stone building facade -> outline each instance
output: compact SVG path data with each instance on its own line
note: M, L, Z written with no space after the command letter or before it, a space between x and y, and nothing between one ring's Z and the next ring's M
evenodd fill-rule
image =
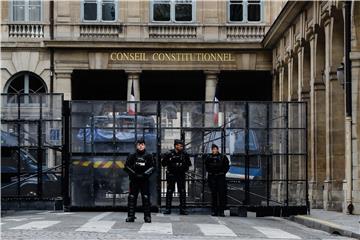
M296 2L278 1L188 0L184 1L172 0L136 0L128 1L106 0L50 1L1 1L1 91L9 93L54 92L63 93L66 100L85 99L80 86L89 87L85 81L98 71L122 82L125 89L119 100L130 100L133 85L135 100L151 100L147 83L164 75L152 75L153 72L193 72L192 79L201 76L203 83L197 91L202 93L194 99L213 101L219 78L230 89L234 86L243 90L242 94L250 93L247 99L224 93L224 100L249 100L304 101L308 102L308 135L310 203L312 207L347 211L351 203L355 213L360 213L360 163L358 134L360 130L358 125L360 62L360 5L356 0L351 3L351 44L352 106L351 115L345 113L346 95L337 73L344 60L344 20L345 13L343 1L321 1ZM230 85L243 77L258 82L257 88L247 89L247 85ZM270 87L264 87L270 98L262 98L259 85L264 81L270 82ZM97 82L92 92L96 93L103 81ZM176 74L160 81L160 86L173 78Z
M284 8L279 17L279 21L274 23L263 42L265 48L271 48L273 52L273 99L281 101L306 101L308 105L308 125L309 179L310 199L312 208L322 208L330 210L342 210L346 212L354 208L356 213L359 213L360 180L358 131L359 89L358 81L359 77L359 2L353 1L349 10L351 17L351 45L350 54L351 87L351 110L346 112L346 83L342 82L341 76L345 60L344 50L346 29L344 24L345 8L345 2L337 1L315 1L313 2L289 2Z

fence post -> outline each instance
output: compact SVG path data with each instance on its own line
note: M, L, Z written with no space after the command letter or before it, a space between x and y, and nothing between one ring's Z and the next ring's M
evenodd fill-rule
M245 137L245 205L249 205L249 192L250 188L249 177L249 104L250 103L246 102L245 109L245 131L244 129Z
M70 159L70 130L71 132L70 123L70 102L68 101L62 101L63 105L63 138L62 159L62 193L63 199L64 211L68 211L70 207L70 191L69 193L70 176L69 171L70 163L69 165Z
M266 196L267 206L269 206L269 201L271 197L270 192L270 186L271 188L270 179L270 156L272 156L272 153L269 157L270 149L270 110L270 106L272 106L272 103L269 103L265 106L267 106L267 116L266 114L267 122L267 129L266 154L266 161L267 159L266 166L266 184L267 182L266 190L267 188Z
M43 197L43 167L42 169L43 162L43 158L44 154L43 150L43 146L42 141L43 143L42 136L42 122L43 124L42 117L42 95L39 95L39 119L37 122L38 124L37 129L38 133L37 140L37 196L41 198Z
M161 112L160 110L161 106L160 101L157 101L157 110L156 108L157 114L157 126L156 124L157 132L157 142L156 144L157 148L156 152L157 156L157 192L158 194L157 199L157 203L160 211L161 206L162 190L162 178L161 159Z
M20 196L21 192L20 187L21 189L21 177L20 179L21 171L21 131L21 126L20 119L21 121L20 110L20 106L21 108L20 102L21 98L19 97L22 95L16 95L17 101L17 141L17 156L18 160L17 169L17 196Z

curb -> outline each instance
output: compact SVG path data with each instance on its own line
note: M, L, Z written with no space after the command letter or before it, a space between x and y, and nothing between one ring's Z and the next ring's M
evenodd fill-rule
M289 217L289 220L291 220L295 222L306 226L312 228L320 230L325 231L331 234L338 234L342 236L360 239L360 233L357 233L353 231L346 229L342 226L331 222L315 218L308 216L299 215L297 216L293 216Z
M1 210L1 217L9 216L15 213L15 210Z

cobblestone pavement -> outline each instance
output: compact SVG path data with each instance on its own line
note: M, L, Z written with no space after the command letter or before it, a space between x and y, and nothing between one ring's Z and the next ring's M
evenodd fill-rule
M127 223L124 221L126 217L126 213L120 212L67 212L45 211L24 211L22 212L17 212L13 215L1 218L1 239L5 240L26 239L46 240L59 239L63 240L68 239L76 240L113 239L190 239L278 239L350 239L343 237L329 234L325 232L308 228L299 224L280 218L271 217L257 218L251 215L246 218L236 217L226 217L224 218L212 217L208 215L194 214L186 216L180 216L176 214L168 215L157 213L152 213L152 224L144 223L142 213L137 213L137 219L135 223Z

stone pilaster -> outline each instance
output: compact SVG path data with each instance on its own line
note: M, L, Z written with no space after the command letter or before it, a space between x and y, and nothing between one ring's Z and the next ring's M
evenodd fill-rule
M70 100L72 99L71 92L71 78L72 70L66 69L56 69L55 71L54 88L54 92L57 93L63 93L64 95L64 100Z
M205 101L213 101L215 96L216 87L218 82L218 76L219 72L217 71L205 71L206 78L205 95Z
M343 45L342 48L334 45L333 32L333 24L329 21L325 23L325 70L324 72L326 89L325 93L326 133L326 177L324 183L324 209L329 210L342 210L343 194L344 166L345 162L345 137L344 130L345 126L344 99L344 91L336 77L336 67L330 64L335 61L332 58L333 47L339 47L338 51L343 51Z
M286 95L287 95L286 100L287 101L291 101L292 96L293 80L293 64L294 62L292 57L291 56L288 60L287 67L287 83L288 81L287 85L288 87Z
M285 80L284 79L285 71L283 65L281 68L280 66L279 73L279 96L278 100L281 101L285 101L284 96L284 84Z
M279 101L279 74L278 72L274 70L272 84L272 97L273 101Z
M353 214L360 214L360 151L359 153L360 146L360 142L358 138L360 134L360 125L359 127L360 119L359 109L360 103L360 94L359 96L360 86L359 82L360 78L360 51L353 51L350 55L352 66L352 123L352 156L351 163L347 164L352 166L347 167L346 174L346 178L348 183L346 198L346 203L350 203L350 200L354 207Z
M141 71L126 71L128 77L127 92L127 100L130 101L131 99L131 91L132 85L133 83L135 101L140 101L140 77Z
M325 113L324 109L325 101L325 86L323 80L318 78L322 76L316 75L316 68L320 61L317 57L317 34L314 34L310 39L310 110L310 148L311 158L310 156L311 167L309 177L309 191L310 201L312 208L322 208L323 200L323 187L325 163L325 149L324 145L325 139Z

